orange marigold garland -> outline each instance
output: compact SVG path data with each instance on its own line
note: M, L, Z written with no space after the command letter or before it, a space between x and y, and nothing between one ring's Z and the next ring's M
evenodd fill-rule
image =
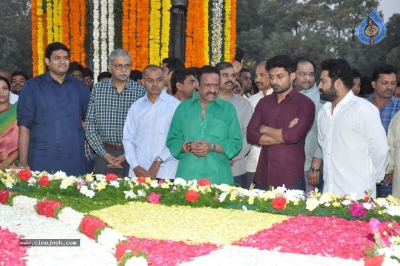
M38 73L38 41L37 43L38 37L38 19L37 12L38 6L37 0L32 0L31 3L31 11L32 31L32 48L33 70L33 74L35 77Z
M235 54L236 44L236 19L237 9L236 11L237 5L237 0L231 0L231 10L230 21L231 19L230 26L231 27L230 30L231 30L230 37L231 42L230 43L230 56L232 59Z
M84 67L86 67L86 59L85 46L86 26L86 1L84 0L80 0L80 31L79 46L78 46L80 51L79 56L80 54L80 59L79 63Z

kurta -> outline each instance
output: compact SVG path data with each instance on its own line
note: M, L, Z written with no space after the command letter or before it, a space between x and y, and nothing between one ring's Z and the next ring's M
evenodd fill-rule
M393 118L390 124L388 134L388 142L390 150L389 155L389 160L388 165L386 171L386 175L394 171L393 180L393 186L392 195L397 198L400 198L400 112L397 112Z
M66 172L67 175L80 175L85 173L85 157L84 146L85 134L82 123L85 119L90 93L90 92L85 84L69 75L66 75L65 79L61 84L52 78L48 72L31 79L26 82L20 95L17 112L18 124L24 126L30 130L30 136L28 162L31 170L46 171L53 173L60 170Z
M202 109L200 100L198 98L198 93L195 93L192 98L181 103L176 110L172 120L167 139L167 146L173 156L179 160L176 176L188 180L206 178L210 179L212 183L218 183L233 184L233 177L230 165L230 159L240 152L242 145L242 135L236 111L232 104L219 98L207 104L204 121L202 118ZM225 153L209 152L205 157L198 157L189 152L181 152L184 142L203 140L211 143L220 144Z

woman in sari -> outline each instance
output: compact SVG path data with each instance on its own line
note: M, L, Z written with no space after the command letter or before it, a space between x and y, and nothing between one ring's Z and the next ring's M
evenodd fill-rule
M9 103L10 95L10 85L8 80L0 75L0 170L4 171L5 169L9 168L14 164L18 157L18 137L17 114L16 115L17 108L17 102L13 105Z

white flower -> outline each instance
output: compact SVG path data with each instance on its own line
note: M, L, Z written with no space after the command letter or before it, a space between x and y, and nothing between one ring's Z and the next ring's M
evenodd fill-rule
M383 207L387 207L388 205L388 203L386 199L384 198L378 198L374 200L376 201L374 202L376 202L378 206Z
M370 203L363 203L364 208L368 210L371 210L372 208L372 204Z
M86 196L90 198L94 198L93 197L95 194L96 193L92 190L88 190L86 193Z
M157 180L153 180L150 182L150 186L153 188L155 188L159 186L158 181Z
M287 190L285 194L285 198L289 201L293 201L292 202L296 201L300 199L304 199L304 192L301 190Z
M399 262L394 259L390 258L389 258L385 256L384 260L382 264L382 266L398 266L399 264Z
M74 180L68 177L64 177L62 180L61 185L60 183L60 188L63 189L65 189L72 185Z
M67 177L66 173L61 171L57 171L54 175L54 179L56 180L63 179Z
M392 216L400 216L400 206L391 206L387 207L387 213Z
M73 209L69 207L64 207L58 215L58 220L69 225L74 228L78 228L84 216L82 213L78 212Z
M287 189L286 188L284 184L282 187L278 187L276 188L276 192L279 194L284 194Z
M14 207L26 210L33 213L36 213L35 207L37 203L37 199L28 197L26 196L17 196L13 198L13 207Z
M141 189L137 191L138 195L138 196L145 197L146 195L145 191L144 191Z
M127 240L127 238L125 237L120 233L110 228L106 228L103 230L102 231L97 240L98 243L114 251L115 250L117 245L120 241Z
M148 264L145 258L141 257L133 257L128 260L127 261L125 264L127 266L147 266Z
M228 194L228 193L225 192L223 193L219 196L219 201L222 202L223 202Z
M230 186L227 184L222 184L215 186L223 192L229 192L231 190L231 186Z
M318 207L319 206L319 202L318 199L314 198L309 198L306 203L306 209L310 211L312 211Z
M183 179L179 177L175 179L174 184L177 185L186 186L187 183L186 180Z
M114 180L115 181L110 181L110 185L115 187L118 188L119 188L119 182Z
M10 189L12 189L13 185L14 185L12 181L8 180L5 181L5 186Z
M353 202L350 200L343 200L342 203L344 206L347 206L351 204Z
M32 177L28 179L28 186L32 186L37 182L36 178Z
M319 202L322 204L330 202L332 200L330 196L326 194L324 194L319 198Z
M131 191L124 191L125 195L126 200L127 199L129 198L136 199L137 197L137 195L132 191L134 190L129 190Z
M247 207L243 205L242 208L244 211L247 211Z
M81 186L80 191L80 193L84 194L85 196L88 190L88 187L86 185L82 185L84 186Z

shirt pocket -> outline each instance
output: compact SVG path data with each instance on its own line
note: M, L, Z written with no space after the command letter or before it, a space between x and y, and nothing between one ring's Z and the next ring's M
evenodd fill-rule
M217 138L218 139L226 139L227 137L227 125L225 121L215 118L214 118L211 124L211 134L212 136Z

